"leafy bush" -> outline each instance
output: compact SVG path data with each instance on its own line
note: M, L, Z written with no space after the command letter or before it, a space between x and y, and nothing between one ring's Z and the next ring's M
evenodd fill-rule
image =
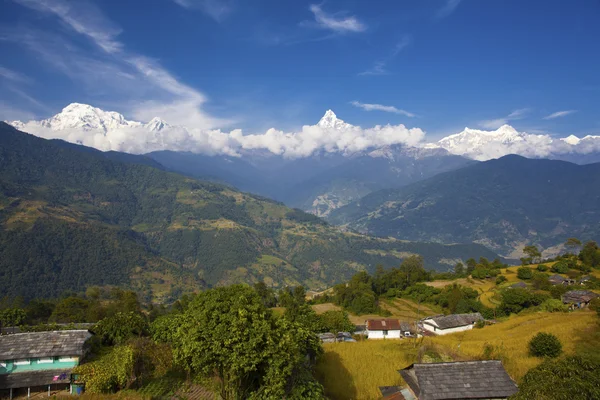
M567 263L563 260L561 260L553 265L551 269L552 271L553 272L561 274L565 274L569 271L569 267Z
M328 311L318 316L325 332L331 332L335 333L340 332L348 332L352 333L355 328L354 324L349 320L348 313L344 311L339 311L331 310L333 311Z
M499 275L496 279L495 283L498 285L502 284L502 283L507 281L507 278L503 275Z
M548 333L540 332L532 338L529 344L529 350L531 355L538 357L546 357L555 358L562 353L562 345L559 339L555 335Z
M520 280L521 279L527 280L532 278L533 277L533 273L531 269L526 267L519 267L517 271L517 276Z
M549 299L545 301L540 305L541 310L548 312L564 312L568 311L568 307L560 300L556 299Z
M570 356L560 360L548 360L527 372L519 386L519 392L510 399L517 400L542 399L564 400L579 399L596 399L600 398L600 364L598 360L576 356Z
M541 272L544 272L548 270L548 267L544 264L540 264L537 266L537 270Z
M103 344L108 345L123 344L132 337L141 336L148 333L148 324L146 320L142 315L132 312L127 313L119 312L114 315L103 319L96 324L94 328L94 331L99 338L101 338Z

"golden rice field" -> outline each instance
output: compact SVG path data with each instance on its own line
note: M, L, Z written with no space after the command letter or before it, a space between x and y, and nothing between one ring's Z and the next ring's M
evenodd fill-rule
M380 301L381 307L389 311L392 315L388 318L395 318L404 321L413 321L424 317L441 313L441 309L433 305L424 303L418 304L416 302L406 299L385 299ZM332 303L325 303L323 304L317 304L312 306L313 310L318 314L334 310L342 310L342 308ZM382 315L362 315L358 316L349 313L349 318L352 323L358 325L364 324L365 320L370 319L381 319Z
M428 357L438 361L495 358L501 359L512 378L519 381L529 369L537 365L542 361L528 355L527 342L537 333L542 331L554 333L561 341L566 354L573 353L577 342L586 336L584 331L597 328L598 318L595 312L585 310L572 313L534 313L512 317L495 325L469 331L419 340L379 341L370 340L354 343L332 343L324 345L325 354L317 366L317 376L326 389L326 393L332 400L369 399L380 399L379 386L399 385L404 384L396 371L417 361L421 357L424 361ZM489 348L486 355L485 347Z

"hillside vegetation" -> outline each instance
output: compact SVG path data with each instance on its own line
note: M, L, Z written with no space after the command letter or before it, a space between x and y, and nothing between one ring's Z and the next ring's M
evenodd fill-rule
M405 242L392 239L379 239L342 231L311 215L268 199L239 192L223 185L196 180L148 166L147 157L119 157L57 141L48 141L18 131L4 123L0 123L0 262L0 292L9 295L56 297L66 290L79 291L90 285L120 285L134 288L149 298L165 301L177 299L182 292L197 290L208 285L263 281L274 287L302 284L311 289L321 289L346 279L360 269L373 270L377 264L394 266L413 253L423 254L427 267L441 269L469 256L495 257L494 253L479 245L450 245Z
M344 224L365 233L408 240L450 242L475 242L483 244L508 257L519 258L524 244L536 244L545 249L560 245L569 237L578 237L585 241L600 239L600 164L577 165L561 161L527 159L519 156L511 155L438 175L434 177L402 188L378 191L333 212L329 221L338 224Z

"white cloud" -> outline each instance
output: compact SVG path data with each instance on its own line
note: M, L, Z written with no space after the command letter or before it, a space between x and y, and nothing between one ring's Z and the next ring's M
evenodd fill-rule
M528 108L519 109L515 110L505 117L501 118L494 119L481 121L479 125L487 129L496 129L500 127L509 123L510 121L517 120L524 118L531 110Z
M229 1L221 0L171 0L180 6L189 9L199 9L211 17L218 22L222 21L225 17L231 13L233 9Z
M374 76L381 75L385 75L389 74L386 68L388 62L389 62L394 58L404 49L412 43L412 36L408 35L404 35L400 40L394 47L390 54L386 57L375 62L372 67L358 74L360 76L366 76L370 75Z
M574 113L578 111L576 110L567 110L563 111L559 111L551 114L543 118L544 119L546 120L553 119L561 117L564 117Z
M388 106L379 104L375 104L361 103L357 101L352 101L351 104L366 111L380 111L404 115L408 117L415 117L415 114L401 109L399 109L394 106Z
M28 83L31 82L31 79L23 74L12 70L7 68L0 65L0 78L1 78L14 82L24 83Z
M203 93L182 83L156 61L144 56L130 52L118 39L121 30L108 20L96 6L85 0L70 3L63 0L13 0L27 7L56 17L75 32L89 38L101 51L96 53L84 50L73 42L66 39L61 35L29 29L8 29L0 33L0 39L13 41L23 45L39 55L74 81L83 83L86 89L94 95L111 96L118 97L118 101L129 105L131 114L144 117L151 114L169 120L175 124L183 124L205 129L228 125L230 121L212 117L201 108L207 100Z
M80 0L70 3L63 0L12 0L18 3L29 8L43 12L54 14L64 23L78 33L86 36L93 40L98 46L108 53L115 53L121 51L123 47L122 43L118 42L115 38L122 32L114 24L104 17L100 10L92 3L84 0Z
M435 15L436 20L437 19L442 19L448 16L454 12L461 2L461 0L446 0L445 4L442 8L438 9Z
M329 14L323 11L320 5L313 4L309 8L311 12L313 12L317 26L321 28L331 30L338 33L357 32L362 32L367 29L366 25L353 16L341 17L337 17L333 14Z
M389 73L386 69L386 62L382 61L376 61L372 67L358 74L360 76L371 76L388 75Z
M216 130L177 126L168 126L158 131L152 130L140 123L126 121L121 115L84 106L76 105L68 107L60 114L49 120L15 124L18 128L44 138L56 138L97 148L104 151L109 150L142 153L159 150L188 151L206 154L220 154L237 155L243 150L265 150L289 158L306 157L318 151L350 153L376 147L395 144L419 145L425 137L425 133L419 128L408 129L403 125L389 125L366 128L351 125L335 119L335 115L331 114L329 122L338 122L333 125L326 126L322 124L304 126L298 131L287 132L272 128L261 134L245 134L239 129L228 132ZM95 124L96 117L106 122Z

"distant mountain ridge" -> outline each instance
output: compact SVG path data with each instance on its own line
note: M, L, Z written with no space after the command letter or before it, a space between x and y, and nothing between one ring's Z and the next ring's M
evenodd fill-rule
M118 149L131 153L147 153L148 157L172 171L199 178L231 185L242 190L273 198L319 216L327 217L335 210L377 190L398 188L438 174L467 166L478 160L482 161L510 154L519 154L535 158L563 159L581 164L600 161L600 136L589 135L581 139L573 135L560 139L520 132L508 125L489 131L465 128L462 132L448 136L433 144L420 141L422 130L406 129L403 125L379 127L367 130L352 125L338 118L332 110L328 110L316 125L302 127L302 132L286 133L270 130L263 135L242 135L241 131L228 133L217 131L200 132L180 126L172 126L157 117L147 123L126 120L123 115L82 104L75 103L65 107L62 112L47 120L24 123L17 121L12 122L13 126L46 138L61 136L73 143L92 145L102 150ZM311 150L304 153L304 142Z
M519 156L511 155L448 172L398 189L389 189L371 193L358 201L334 211L329 219L333 223L346 225L361 232L379 236L388 236L408 240L437 241L445 243L471 241L483 244L510 258L517 258L524 245L535 244L543 248L556 252L568 237L578 237L584 240L600 240L600 163L582 166L562 161L528 159Z
M54 297L67 290L80 292L90 285L116 285L134 288L148 300L163 301L178 298L182 291L197 290L206 286L242 282L251 283L261 280L274 287L303 284L312 289L321 289L345 280L361 269L373 270L377 264L393 267L412 254L423 254L427 268L449 269L458 261L471 257L495 258L496 254L483 246L474 244L444 245L433 243L416 243L370 237L343 231L314 216L262 197L240 192L227 186L189 178L163 170L146 157L112 152L107 153L61 141L43 139L21 132L0 121L0 292L7 296Z

